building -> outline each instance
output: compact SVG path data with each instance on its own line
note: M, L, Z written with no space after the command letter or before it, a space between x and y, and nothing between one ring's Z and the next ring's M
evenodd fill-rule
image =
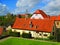
M46 38L49 36L50 36L51 31L52 32L53 27L54 23L53 25L54 21L52 20L46 19L48 20L44 19L45 20L37 19L28 19L20 18L16 17L15 23L13 24L12 31L20 32L21 36L23 32L27 33L31 32L32 37L38 38L40 38L38 37L43 38L41 37Z
M16 17L16 19L12 27L12 31L15 32L13 31L20 32L21 36L23 32L28 33L30 32L32 36L32 37L37 38L48 38L51 34L55 33L54 29L55 31L55 28L60 28L60 16L49 16L46 14L41 10L36 10L33 14L31 18L22 18ZM56 24L56 25L55 26L55 24Z

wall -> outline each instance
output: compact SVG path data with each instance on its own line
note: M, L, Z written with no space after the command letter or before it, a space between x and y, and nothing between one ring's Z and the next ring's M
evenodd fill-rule
M55 24L57 28L60 28L60 21L55 21Z
M44 17L40 14L33 14L31 18L32 19L44 19Z
M44 32L40 32L32 31L22 30L16 29L12 29L13 33L14 31L19 32L20 32L21 36L23 32L27 33L31 32L32 37L37 38L46 38L50 36L50 33ZM47 36L44 36L44 34L47 34Z

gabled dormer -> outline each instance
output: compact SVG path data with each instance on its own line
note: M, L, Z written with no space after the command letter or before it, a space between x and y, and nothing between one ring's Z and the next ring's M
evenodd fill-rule
M43 12L43 11L38 9L38 10L35 11L32 16L31 19L41 19L48 18L48 15Z

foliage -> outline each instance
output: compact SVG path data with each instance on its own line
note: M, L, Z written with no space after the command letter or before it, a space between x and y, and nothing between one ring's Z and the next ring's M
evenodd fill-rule
M7 26L12 24L13 23L15 19L15 15L9 13L5 16L0 16L0 22L1 20L0 25L1 26Z
M28 14L29 19L32 15L33 14Z
M14 32L16 31L12 32L12 30L10 30L9 33L10 36L19 37L20 37L20 33L18 32Z
M54 39L54 35L53 37L52 35L48 37L51 41L52 40Z
M56 41L60 42L60 28L56 29L56 35L55 33Z
M31 33L24 33L23 31L22 37L25 38L31 38Z

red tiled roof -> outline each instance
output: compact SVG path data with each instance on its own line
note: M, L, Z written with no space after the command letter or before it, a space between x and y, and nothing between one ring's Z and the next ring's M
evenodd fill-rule
M54 20L56 20L57 16L50 16L49 19Z
M60 20L60 15L58 15L56 19L56 20Z
M44 11L37 9L39 10L37 10L32 14L41 14L44 18L48 18L49 16L43 12Z
M0 27L0 35L2 35L3 31L3 29L4 28Z
M15 21L15 23L14 23L12 28L17 29L22 29L26 30L24 29L29 30L38 31L47 32L51 32L53 28L54 22L53 20L45 19L31 19L19 18L17 17ZM32 22L33 27L31 29L30 26L30 22ZM37 26L37 28L34 27Z

